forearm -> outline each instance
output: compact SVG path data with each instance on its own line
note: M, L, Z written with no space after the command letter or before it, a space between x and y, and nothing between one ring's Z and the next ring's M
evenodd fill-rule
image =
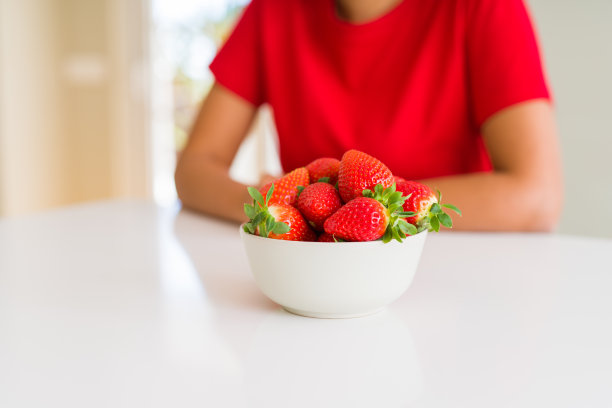
M454 229L461 230L497 231L551 231L557 224L561 209L561 194L560 187L554 180L534 182L510 173L498 172L478 173L441 178L422 180L423 183L442 192L442 202L454 204L462 210L462 217L452 213Z
M182 202L184 207L235 222L243 222L247 220L243 212L243 203L252 201L248 194L246 186L233 180L229 176L229 168L225 165L211 159L194 156L185 156L180 159L176 169L175 180L178 195Z

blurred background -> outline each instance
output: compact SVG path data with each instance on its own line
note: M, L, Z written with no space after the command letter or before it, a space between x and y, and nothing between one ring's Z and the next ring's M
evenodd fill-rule
M0 0L0 216L15 216L82 202L120 198L147 198L168 206L176 201L173 178L176 156L184 145L194 116L213 79L207 67L248 0ZM612 0L527 0L536 24L555 101L562 147L566 193L565 206L559 232L612 238L612 211L606 211L612 196ZM269 109L263 108L251 134L242 145L231 169L234 178L247 183L256 181L261 172L276 173L280 168L275 151L275 133Z

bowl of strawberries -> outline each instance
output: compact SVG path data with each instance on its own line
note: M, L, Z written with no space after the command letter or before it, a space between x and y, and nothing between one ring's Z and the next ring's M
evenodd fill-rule
M442 208L461 212L452 204L441 204L439 195L423 184L394 176L382 162L372 156L356 150L348 150L340 160L329 158L318 159L304 167L296 169L259 189L248 187L254 202L245 204L244 209L249 221L241 226L240 232L252 273L258 286L265 295L291 313L309 317L330 318L343 318L365 316L381 310L401 296L412 283L428 231L439 231L441 226L452 227L452 219Z

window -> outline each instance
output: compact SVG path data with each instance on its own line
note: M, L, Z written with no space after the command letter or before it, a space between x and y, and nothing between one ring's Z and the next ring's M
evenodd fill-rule
M176 156L185 145L191 125L196 115L201 101L213 83L214 79L208 68L218 49L230 32L248 0L153 0L152 48L153 92L153 122L152 126L154 173L154 192L156 200L162 204L176 200L173 178ZM273 127L269 110L264 108L251 135L243 142L230 173L234 178L246 183L256 183L261 172L277 173L280 169L275 148Z

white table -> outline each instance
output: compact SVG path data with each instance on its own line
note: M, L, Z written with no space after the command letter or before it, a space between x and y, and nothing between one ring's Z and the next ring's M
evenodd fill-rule
M163 209L145 202L106 202L74 207L27 217L0 220L0 407L471 407L612 407L612 241L542 234L504 234L452 233L430 234L417 275L410 289L386 311L366 318L343 320L319 320L290 315L261 295L250 274L236 226L174 209Z

